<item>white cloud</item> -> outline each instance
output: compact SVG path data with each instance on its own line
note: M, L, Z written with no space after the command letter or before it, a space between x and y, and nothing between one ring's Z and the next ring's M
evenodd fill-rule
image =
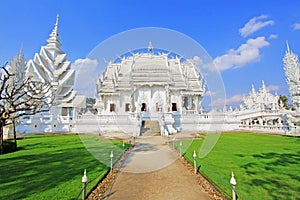
M213 96L217 94L217 92L207 91L204 93L204 96Z
M98 75L97 69L98 61L95 59L83 58L85 59L80 58L74 61L76 62L72 63L72 68L77 71L76 72L75 83L75 88L78 92L78 94L89 96L91 97L95 95L96 87L96 83Z
M278 37L278 35L276 34L271 34L269 37L269 39L277 39Z
M268 86L267 87L268 91L272 92L273 91L278 91L279 90L279 86L277 85L270 85Z
M228 98L227 97L225 101L220 99L217 99L221 102L225 102L226 104L227 105L241 103L244 95L240 94L237 94L232 96Z
M300 28L300 22L296 23L295 22L292 26L294 30L299 30Z
M227 104L237 103L241 103L242 100L244 95L238 94L232 96L231 97L226 99Z
M244 26L244 27L239 29L240 34L244 37L246 37L259 30L267 26L275 24L273 20L269 20L263 21L269 17L266 15L261 15L257 17L254 17L247 22Z
M238 49L234 50L235 49L231 49L227 52L228 53L221 56L219 56L214 59L214 63L219 71L222 71L233 68L238 68L250 63L257 61L259 61L260 57L260 48L267 46L269 46L269 42L267 41L266 41L265 37L258 37L254 39L248 39L246 43L242 44Z
M240 94L235 94L237 95L234 95L230 97L225 99L223 98L219 98L215 100L215 101L210 104L210 106L213 106L219 109L221 109L226 105L238 105L242 103L242 100L244 95Z

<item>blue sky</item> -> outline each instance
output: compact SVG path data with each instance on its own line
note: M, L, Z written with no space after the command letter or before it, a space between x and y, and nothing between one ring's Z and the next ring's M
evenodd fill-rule
M282 59L286 49L285 43L287 39L293 52L300 55L300 1L295 1L247 0L232 0L224 1L220 0L194 1L157 0L147 1L138 0L120 1L54 1L11 0L13 1L0 1L1 10L0 15L0 64L3 64L17 54L22 45L26 59L33 59L34 53L39 52L41 45L45 45L55 22L56 13L60 15L60 26L59 31L63 50L68 54L68 60L75 64L85 59L91 50L101 42L115 34L134 28L149 27L161 27L178 31L192 38L202 45L212 58L219 63L219 67L225 86L228 105L234 105L240 101L242 96L249 92L252 84L258 89L261 85L261 81L265 80L271 91L280 94L288 95L287 85L285 81Z

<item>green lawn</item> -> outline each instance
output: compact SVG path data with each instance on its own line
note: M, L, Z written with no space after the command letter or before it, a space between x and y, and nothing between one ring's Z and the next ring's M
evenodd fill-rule
M255 200L260 199L300 199L300 138L287 137L246 133L223 133L213 149L207 156L202 159L197 158L197 166L200 166L200 172L210 179L221 192L227 197L231 197L231 190L229 182L231 177L231 173L233 170L237 183L237 190L239 194L239 199L251 199ZM189 146L185 153L185 157L190 161L194 161L192 155L195 149L198 155L202 143L201 139L192 142L188 141L183 141L183 149ZM177 142L176 149L179 146Z
M99 140L98 135L75 135L49 134L47 135L28 135L22 140L18 140L19 151L8 154L0 155L0 199L62 199L75 199L80 193L82 185L81 180L84 169L87 169L88 183L87 190L91 190L106 173L109 169L110 158L109 157L111 149L114 151L114 162L119 158L122 153L122 143L119 141L107 141ZM89 143L89 145L83 145Z

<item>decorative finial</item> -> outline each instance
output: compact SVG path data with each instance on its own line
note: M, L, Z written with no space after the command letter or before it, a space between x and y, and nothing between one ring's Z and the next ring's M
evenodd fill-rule
M152 42L150 41L148 46L148 50L151 54L153 50Z
M252 89L251 90L252 94L255 94L256 93L253 83L252 85Z
M288 40L286 40L287 50L288 53L290 53L290 48L288 42Z
M58 26L59 14L56 15L56 19L55 26L53 32L55 32L55 35L58 35Z
M56 21L53 29L50 35L49 34L50 38L47 40L49 44L54 44L58 46L62 46L61 45L59 41L58 25L59 20L59 16L57 13L56 20Z
M54 25L58 25L59 18L59 14L57 14L56 19L56 24Z
M268 92L267 88L265 84L264 80L262 80L262 86L260 90L261 91L264 93Z
M21 45L19 55L23 55L23 43L21 43Z
M266 88L264 80L262 80L262 89L265 90Z

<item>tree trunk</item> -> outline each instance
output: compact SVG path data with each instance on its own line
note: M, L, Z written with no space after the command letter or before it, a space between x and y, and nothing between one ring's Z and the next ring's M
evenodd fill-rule
M14 137L14 147L16 151L17 149L17 138L16 133L15 122L15 118L13 118L12 121L12 129Z
M4 149L3 142L3 127L1 121L0 124L0 154L3 154Z

